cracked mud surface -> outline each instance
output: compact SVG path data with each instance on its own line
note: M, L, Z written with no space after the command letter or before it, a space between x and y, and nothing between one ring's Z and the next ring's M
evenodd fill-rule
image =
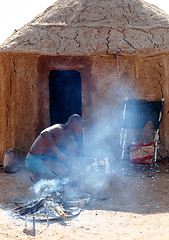
M138 51L142 52L149 48L150 51L162 49L166 49L169 41L168 33L169 29L168 25L169 21L169 16L161 10L154 6L143 1L127 0L109 1L91 0L79 0L77 1L73 0L67 1L59 0L51 6L43 13L39 15L29 23L19 30L14 33L2 46L2 50L12 50L55 54L68 55L102 54L113 54L119 51L123 53L127 52L129 53Z

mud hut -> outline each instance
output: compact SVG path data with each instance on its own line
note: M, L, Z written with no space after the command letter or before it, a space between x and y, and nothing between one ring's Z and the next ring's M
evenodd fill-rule
M1 127L0 136L0 163L6 150L14 147L19 150L26 153L34 140L42 129L56 122L64 122L71 113L76 112L83 115L86 120L86 124L90 126L106 116L111 122L105 121L103 125L107 127L107 131L112 133L105 137L113 150L114 139L118 142L119 130L117 125L125 98L131 98L151 100L165 99L163 118L160 131L160 151L163 156L169 156L169 96L168 92L169 86L169 72L168 68L169 62L169 16L158 8L142 0L58 0L29 23L17 30L0 46L0 107L1 111L0 120ZM100 136L103 132L100 127Z

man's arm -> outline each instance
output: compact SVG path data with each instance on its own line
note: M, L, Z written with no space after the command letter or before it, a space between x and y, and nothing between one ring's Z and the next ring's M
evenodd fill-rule
M54 142L52 136L50 132L46 130L45 130L43 131L42 131L40 135L45 143L45 146L49 148L49 150L50 150L55 153L58 157L59 162L60 161L63 161L65 159L65 155L62 153L60 151Z

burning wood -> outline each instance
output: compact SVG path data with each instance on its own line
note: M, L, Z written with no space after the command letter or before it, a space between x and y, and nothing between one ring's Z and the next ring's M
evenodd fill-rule
M72 208L69 203L67 207L67 205L66 202L62 202L57 199L58 200L55 200L51 197L48 196L39 200L31 202L28 204L13 209L13 213L25 219L25 225L27 225L27 219L36 217L37 220L47 220L47 224L49 224L49 219L54 219L61 218L65 221L68 217L72 217L80 213L81 209L77 207L76 208Z
M56 211L59 215L59 216L65 220L67 219L67 217L65 213L63 208L60 207L58 203L55 203L55 207Z
M41 199L41 200L33 202L27 205L18 207L19 208L15 208L13 211L16 213L17 213L22 216L22 215L31 214L32 214L38 211L38 209L42 207L45 202L45 199Z

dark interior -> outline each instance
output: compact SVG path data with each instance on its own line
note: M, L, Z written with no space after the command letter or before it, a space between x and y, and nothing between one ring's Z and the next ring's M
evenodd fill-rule
M50 106L50 121L51 125L58 123L66 123L70 115L74 114L75 113L79 114L81 117L82 113L82 103L81 82L81 77L79 72L74 70L53 70L50 72L49 79L49 84Z

